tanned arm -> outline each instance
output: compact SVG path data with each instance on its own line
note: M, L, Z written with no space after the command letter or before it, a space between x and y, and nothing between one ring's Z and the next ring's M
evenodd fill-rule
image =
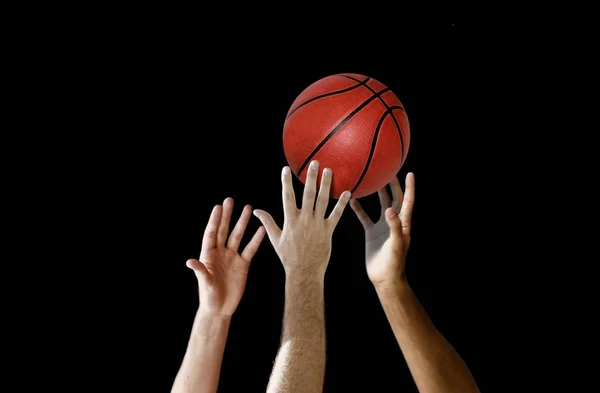
M382 214L378 223L373 223L356 200L351 200L351 206L366 230L366 260L368 276L374 286L397 341L402 351L420 393L479 393L478 387L466 364L452 346L436 328L410 287L406 278L404 268L410 241L411 217L414 204L415 183L413 173L408 173L406 180L406 195L404 195L397 179L390 183L393 196L393 201L385 188L379 191L379 195L382 207Z

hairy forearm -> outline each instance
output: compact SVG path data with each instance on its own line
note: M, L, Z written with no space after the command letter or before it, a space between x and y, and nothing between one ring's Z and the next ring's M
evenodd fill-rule
M182 365L174 382L172 393L215 393L217 390L222 360L231 318L207 313L199 309L196 315L189 341Z
M462 359L452 346L436 328L405 279L393 285L376 288L377 292L386 315L406 360L420 393L447 393L454 392L471 393L480 392L468 368Z
M324 278L320 275L316 277L310 277L288 273L285 286L285 305L281 345L274 366L266 393L317 393L321 393L323 388L325 368L325 338L324 315Z

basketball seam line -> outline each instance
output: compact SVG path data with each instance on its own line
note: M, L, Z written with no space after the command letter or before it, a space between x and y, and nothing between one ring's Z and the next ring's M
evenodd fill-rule
M392 112L392 118L395 124L397 130L399 134L401 142L401 165L403 165L405 159L405 155L404 151L405 149L404 140L401 127L400 127L396 118ZM360 83L360 81L353 77L346 75L340 75L352 80L357 81L368 89L373 93L376 93L372 88L365 83ZM378 96L381 103L389 110L390 108L389 106L382 97ZM405 111L404 107L399 106L397 107L403 111Z
M355 81L359 83L359 85L363 85L373 93L375 93L375 92L370 86L365 83L372 78L368 77L365 81L361 81L351 76L342 74L338 74L344 77ZM388 107L386 102L380 97L379 96L380 101L387 107ZM396 106L403 111L405 111L405 109L401 106Z
M376 93L360 105L337 125L319 144L311 153L300 167L297 173L298 178L310 161L318 152L332 136L336 134L349 120L367 105L374 99L380 95L390 90L389 88L386 88Z
M388 108L382 116L379 121L373 138L371 147L368 158L366 162L360 177L355 185L351 191L353 194L359 186L363 179L365 177L372 159L377 142L378 135L383 122L388 115L392 114L392 118L393 116L392 110L397 109L403 109L399 106L393 106Z
M311 102L313 102L318 99L342 93L347 92L359 87L370 80L370 77L365 77L367 78L363 81L351 78L359 83L358 84L336 91L322 94L318 96L312 98L300 104L291 112L287 115L285 121L287 121L297 110ZM345 76L344 74L339 76Z

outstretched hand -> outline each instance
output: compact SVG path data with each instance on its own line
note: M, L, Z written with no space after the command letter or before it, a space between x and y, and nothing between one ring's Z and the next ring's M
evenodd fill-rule
M265 235L265 229L261 226L241 253L237 252L252 211L251 206L246 205L235 227L228 238L230 220L233 208L233 198L227 198L222 206L218 205L213 208L210 218L204 233L201 252L199 260L191 259L187 261L187 266L195 272L198 281L200 301L200 310L210 313L214 313L229 318L235 311L242 297L245 287L250 263Z
M255 210L254 214L259 218L265 227L270 240L281 261L288 276L297 272L303 277L323 277L330 259L333 232L339 221L350 197L349 190L343 193L328 218L324 218L330 198L330 190L332 179L332 169L324 168L318 195L317 191L317 182L320 164L316 161L312 161L307 174L301 209L297 208L295 195L292 182L292 176L290 168L286 166L282 171L282 194L284 214L284 222L283 229L279 228L269 213L263 210Z
M368 277L375 286L393 284L404 276L405 261L410 242L411 218L414 204L415 184L414 173L409 173L406 178L406 190L404 194L396 176L390 183L393 200L385 187L378 191L381 207L381 215L378 221L374 223L368 216L358 201L353 199L349 202L365 230L366 264Z

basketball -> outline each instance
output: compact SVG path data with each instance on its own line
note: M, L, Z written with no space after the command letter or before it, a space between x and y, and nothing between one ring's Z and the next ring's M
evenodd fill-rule
M286 159L293 173L304 183L309 163L315 159L320 163L318 185L324 168L331 168L333 172L330 196L337 199L346 190L351 191L353 198L360 198L371 194L382 188L396 176L404 163L409 150L410 138L409 121L403 105L394 93L381 82L366 76L348 73L328 76L313 83L300 93L290 107L285 120L283 132L283 148Z

